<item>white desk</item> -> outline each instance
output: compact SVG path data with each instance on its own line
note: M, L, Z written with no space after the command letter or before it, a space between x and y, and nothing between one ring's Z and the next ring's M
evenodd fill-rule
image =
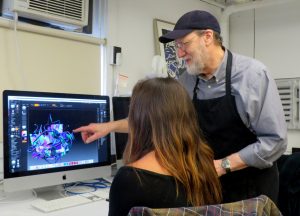
M31 202L33 201L34 197L31 193L31 191L20 192L7 195L9 196L4 200L0 200L0 215L3 216L107 216L108 214L109 203L104 200L97 201L86 204L81 205L52 212L46 213L40 211L31 206ZM7 202L9 203L2 203Z

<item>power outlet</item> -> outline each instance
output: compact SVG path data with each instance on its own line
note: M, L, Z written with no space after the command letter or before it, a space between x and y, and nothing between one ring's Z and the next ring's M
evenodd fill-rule
M111 47L110 56L110 64L113 65L120 65L121 63L121 55L122 49L121 47L113 46Z

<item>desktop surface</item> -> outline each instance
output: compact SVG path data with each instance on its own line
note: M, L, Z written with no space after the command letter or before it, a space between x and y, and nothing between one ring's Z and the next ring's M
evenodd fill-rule
M108 216L109 202L104 199L91 202L81 205L71 207L62 209L55 211L45 213L33 207L32 204L42 199L34 197L31 190L27 190L25 191L21 191L9 193L5 193L6 197L3 199L0 198L0 208L1 216L40 216L44 215L51 216L62 216L60 215L69 216L79 216L84 215L88 212L89 216ZM3 195L0 191L0 196ZM0 189L2 192L2 185Z

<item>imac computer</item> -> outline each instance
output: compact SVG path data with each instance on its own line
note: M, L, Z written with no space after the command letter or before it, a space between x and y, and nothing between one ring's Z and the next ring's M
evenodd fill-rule
M93 122L107 122L110 118L109 114L110 109L108 96L38 92L5 90L3 93L3 136L4 140L3 144L4 150L4 191L9 192L32 189L45 188L52 186L73 182L93 179L103 177L110 175L110 135L104 137L89 144L85 144L82 140L80 133L73 133L74 129Z
M113 112L113 118L114 120L118 120L123 119L128 117L129 108L130 102L130 97L114 97L112 98ZM122 158L123 152L125 147L127 143L128 138L128 134L126 133L115 133L115 138L116 154L117 160L121 160Z

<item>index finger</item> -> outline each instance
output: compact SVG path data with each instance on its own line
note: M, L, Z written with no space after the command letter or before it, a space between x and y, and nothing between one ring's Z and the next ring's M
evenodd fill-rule
M81 127L74 129L73 132L75 133L87 131L87 126L81 126Z

